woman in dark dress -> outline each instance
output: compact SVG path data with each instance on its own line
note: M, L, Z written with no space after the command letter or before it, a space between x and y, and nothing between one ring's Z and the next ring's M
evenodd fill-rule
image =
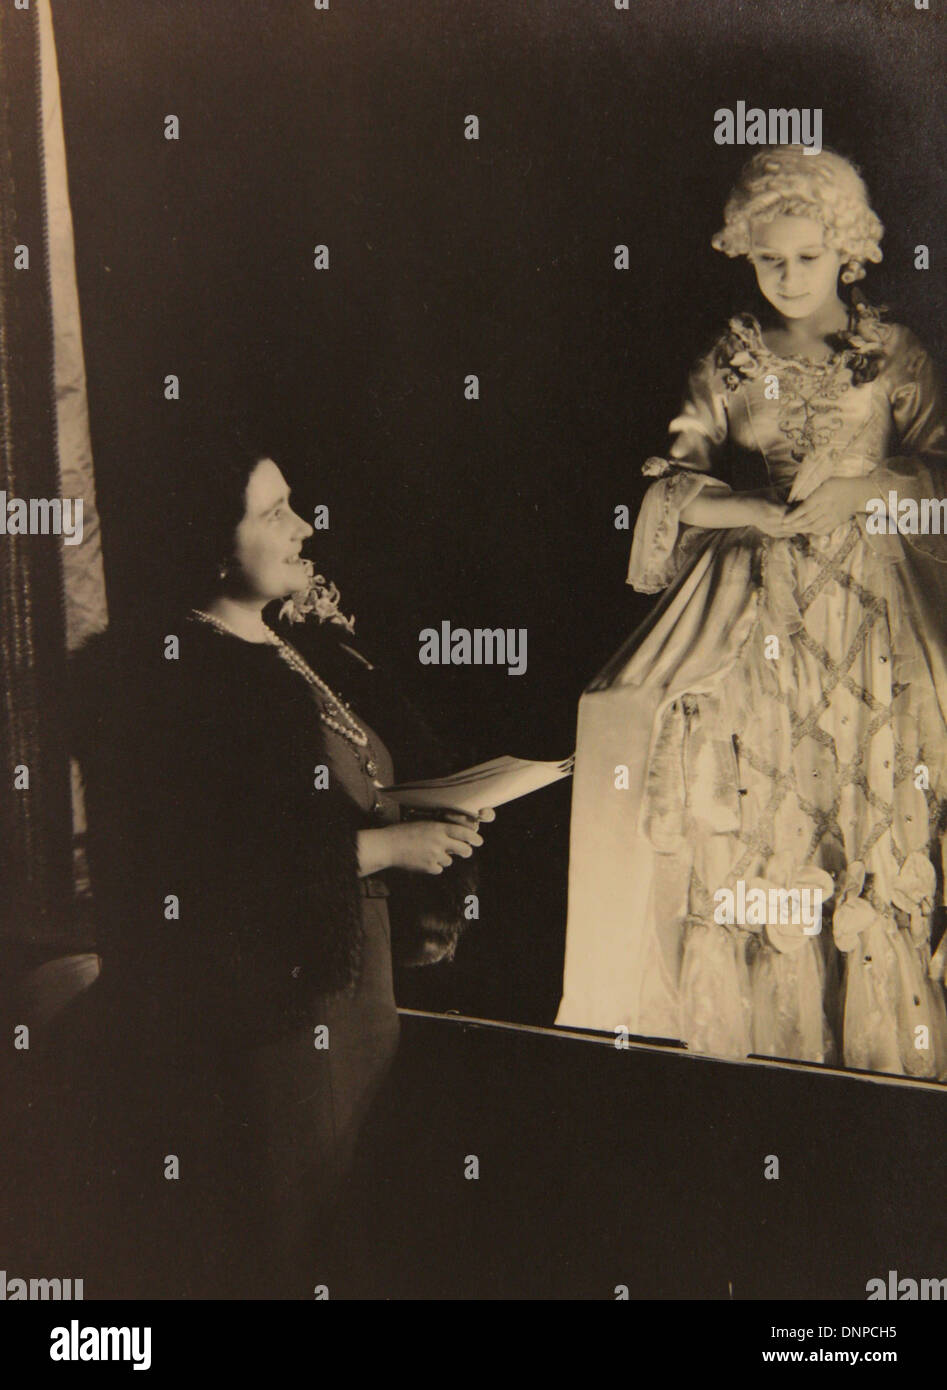
M308 574L299 549L313 531L291 508L287 482L271 458L250 453L230 465L233 499L221 483L217 514L199 506L192 531L211 579L179 621L109 650L105 728L85 735L93 867L102 931L102 974L50 1031L48 1053L74 1062L68 1090L86 1142L84 1162L72 1154L71 1170L83 1174L98 1248L85 1296L308 1297L327 1279L322 1240L362 1122L395 1054L399 1029L393 991L388 871L435 885L455 859L468 859L482 842L477 823L451 819L403 822L379 789L394 779L389 749L338 689L338 676L350 670L354 687L371 667L349 641L288 643L262 616L268 605L304 587ZM406 962L421 963L452 955L461 924L455 883L453 908L429 894L417 901L422 927L403 948ZM326 652L335 687L312 664L318 650Z

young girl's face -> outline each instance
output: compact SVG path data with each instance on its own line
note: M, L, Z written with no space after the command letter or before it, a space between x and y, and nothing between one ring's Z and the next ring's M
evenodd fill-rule
M825 230L821 222L801 216L780 215L767 222L755 220L751 223L749 258L754 267L760 291L779 314L788 319L803 319L816 314L831 302L838 300L837 287L842 258L839 253L825 245Z

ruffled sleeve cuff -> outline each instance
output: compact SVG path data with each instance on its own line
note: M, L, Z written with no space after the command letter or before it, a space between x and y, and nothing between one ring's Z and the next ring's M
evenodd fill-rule
M947 564L947 528L944 524L944 513L947 500L947 461L933 456L920 457L894 457L884 460L869 476L878 486L867 515L859 512L857 520L863 533L877 555L896 561L905 558L902 543L939 564ZM907 512L901 510L908 503Z
M681 570L693 547L693 540L703 529L681 525L680 514L708 483L729 490L726 484L706 473L682 467L679 463L660 458L649 458L643 466L643 474L657 479L646 491L635 527L627 577L627 582L640 592L655 593L667 588Z

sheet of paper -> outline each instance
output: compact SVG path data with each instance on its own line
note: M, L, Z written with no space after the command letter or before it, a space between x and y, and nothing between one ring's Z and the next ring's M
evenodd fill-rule
M494 808L540 789L572 773L573 757L557 762L527 760L506 756L470 768L447 777L397 785L383 789L386 796L402 805L419 809L451 809L474 815L483 808Z

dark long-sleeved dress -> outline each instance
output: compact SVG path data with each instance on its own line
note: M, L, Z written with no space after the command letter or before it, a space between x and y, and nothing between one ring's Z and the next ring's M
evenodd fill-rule
M90 1200L112 1208L113 1225L104 1227L97 1260L102 1294L155 1293L159 1296L308 1296L325 1277L320 1240L365 1115L397 1049L398 1023L393 986L388 874L358 878L356 831L398 819L376 789L394 776L390 754L376 731L356 712L370 746L358 749L319 719L325 698L269 645L249 643L189 618L167 635L179 643L145 646L110 686L121 693L109 716L112 753L105 766L89 757L90 823L97 827L93 863L103 928L101 977L54 1028L49 1051L85 1058L78 1110L92 1117L85 1133ZM451 953L458 929L435 883L410 959L416 964ZM304 648L310 661L327 667L338 692L338 675L364 676L365 662L337 642ZM137 1243L141 1230L151 1243L151 1270Z

